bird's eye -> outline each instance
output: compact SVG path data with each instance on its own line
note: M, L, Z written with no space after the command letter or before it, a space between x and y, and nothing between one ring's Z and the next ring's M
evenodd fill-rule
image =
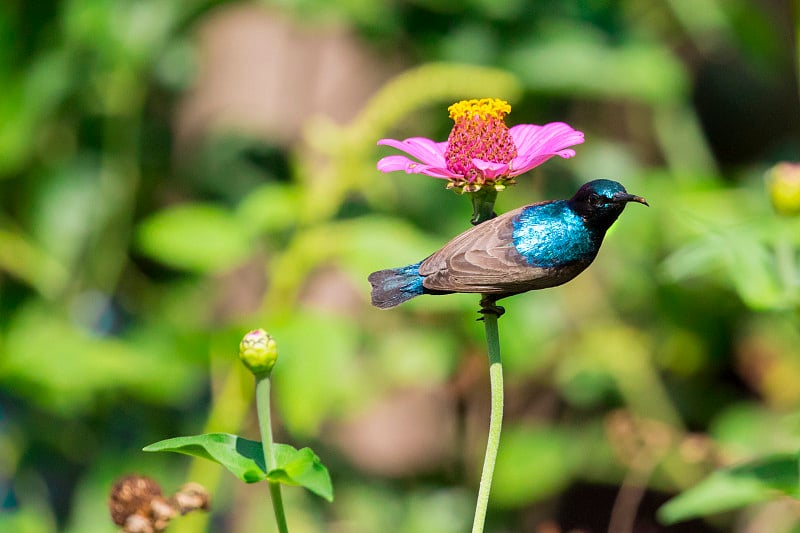
M588 200L591 205L595 206L599 206L602 204L600 195L596 193L591 193L589 196Z

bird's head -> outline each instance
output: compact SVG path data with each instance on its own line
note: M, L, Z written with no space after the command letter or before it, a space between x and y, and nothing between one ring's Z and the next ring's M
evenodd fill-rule
M603 229L609 228L621 213L628 202L637 202L649 206L645 199L628 193L622 185L615 181L604 179L597 179L584 184L568 202L571 208L584 219L587 223Z

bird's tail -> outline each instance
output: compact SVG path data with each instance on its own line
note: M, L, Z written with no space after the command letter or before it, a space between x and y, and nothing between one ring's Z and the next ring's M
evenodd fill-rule
M372 287L371 299L374 306L383 309L394 307L416 296L423 294L423 277L419 275L419 262L408 266L378 271L371 274L368 279Z

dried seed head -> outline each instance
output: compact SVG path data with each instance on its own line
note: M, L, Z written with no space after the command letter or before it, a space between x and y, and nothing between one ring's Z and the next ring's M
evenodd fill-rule
M127 517L121 533L157 533L153 526L150 519L140 515L136 514Z
M199 509L207 512L210 508L210 498L205 488L197 483L191 482L183 485L179 491L172 497L176 510L183 514Z
M144 476L134 475L127 475L117 480L111 490L109 501L109 508L113 522L121 527L125 525L129 516L137 515L146 518L151 517L151 503L154 498L163 498L161 488L155 480Z

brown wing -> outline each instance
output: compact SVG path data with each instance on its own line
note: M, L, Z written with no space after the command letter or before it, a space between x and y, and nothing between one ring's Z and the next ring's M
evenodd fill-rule
M426 289L437 291L468 292L485 294L522 292L531 289L531 281L547 276L547 269L533 268L525 262L513 245L513 220L524 207L509 212L478 225L455 237L439 250L422 262L419 268L420 275L424 276L423 285Z

